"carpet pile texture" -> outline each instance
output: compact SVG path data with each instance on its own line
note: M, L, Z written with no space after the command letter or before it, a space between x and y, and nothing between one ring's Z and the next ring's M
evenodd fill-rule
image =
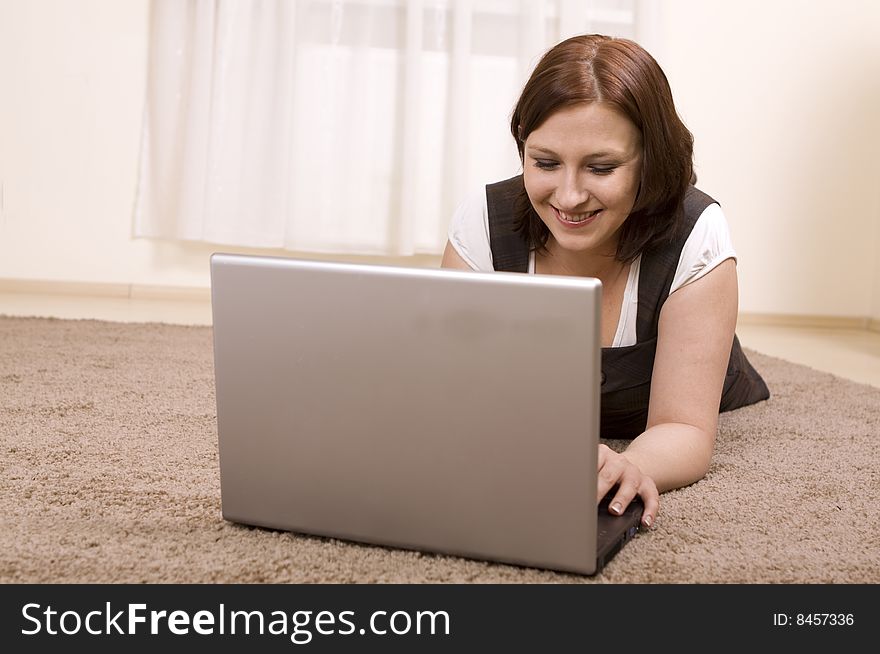
M638 534L598 576L588 577L241 526L225 521L221 515L211 328L0 316L0 582L15 583L880 583L880 390L748 350L747 354L771 387L771 400L722 415L712 468L701 482L661 495L661 510L654 530Z

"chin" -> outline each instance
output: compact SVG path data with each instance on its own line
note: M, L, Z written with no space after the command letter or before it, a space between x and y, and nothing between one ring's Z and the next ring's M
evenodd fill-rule
M548 227L550 234L550 238L557 246L566 251L579 252L587 252L595 249L602 244L596 240L596 233L589 233L575 234Z
M567 235L559 238L554 235L553 238L559 248L568 252L577 252L588 253L596 250L598 245L593 239L581 237L572 237Z

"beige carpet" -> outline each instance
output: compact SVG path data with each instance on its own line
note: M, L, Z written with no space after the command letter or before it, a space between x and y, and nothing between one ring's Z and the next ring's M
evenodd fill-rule
M221 518L210 327L0 317L0 582L201 582L668 583L880 583L880 390L756 353L748 353L771 387L772 400L722 416L714 463L708 476L694 486L664 494L656 529L638 536L595 578L376 547L238 526Z

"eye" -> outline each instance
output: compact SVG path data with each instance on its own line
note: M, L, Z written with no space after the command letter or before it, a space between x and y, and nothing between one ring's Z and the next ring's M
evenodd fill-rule
M552 170L559 166L558 162L551 160L542 160L536 159L534 165L538 168L544 170Z
M616 166L590 166L590 170L593 174L598 175L608 175L612 173L616 170Z

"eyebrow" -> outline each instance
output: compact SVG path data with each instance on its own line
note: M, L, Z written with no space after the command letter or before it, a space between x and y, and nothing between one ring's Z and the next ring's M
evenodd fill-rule
M622 159L626 158L626 154L618 151L604 150L589 154L584 157L586 159L596 159L603 158ZM558 158L559 158L555 152L547 148L536 146L529 146L526 150L546 154Z

